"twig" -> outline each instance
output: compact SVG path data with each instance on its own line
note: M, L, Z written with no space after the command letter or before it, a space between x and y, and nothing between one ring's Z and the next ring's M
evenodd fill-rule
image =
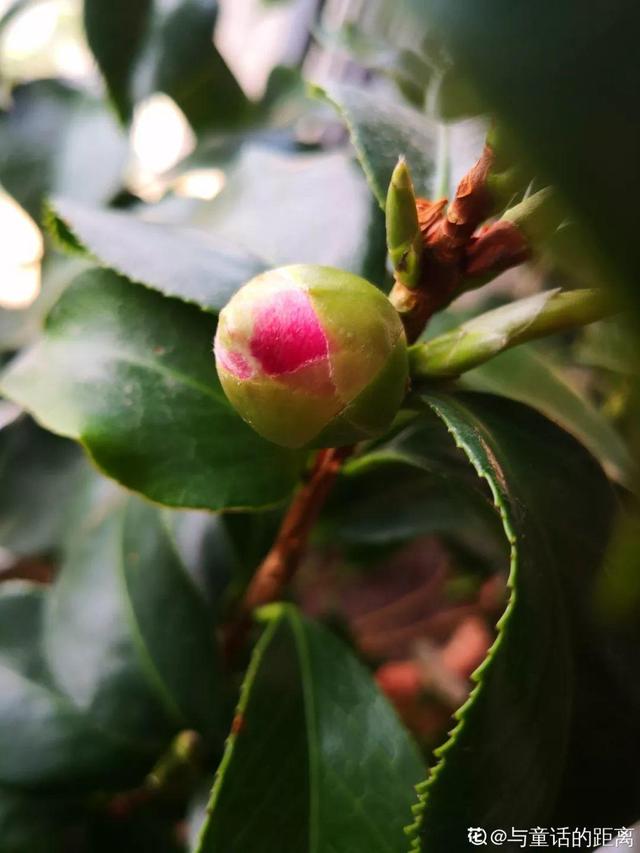
M294 573L300 558L305 548L309 534L339 473L343 462L353 451L353 447L347 447L326 449L319 452L312 472L308 480L298 492L285 517L274 543L248 588L244 602L246 609L250 611L277 598Z
M506 213L503 218L479 231L480 226L492 213L494 203L489 185L494 161L492 147L486 144L480 158L459 184L454 198L448 206L446 198L434 201L414 197L422 249L419 259L413 263L410 280L395 261L396 280L389 297L402 318L410 344L418 339L432 315L443 308L467 289L481 286L504 270L520 264L529 258L531 240L554 229L558 225L556 205L550 190L543 190ZM408 242L416 218L407 216L408 197L412 189L406 166L402 160L395 169L396 184L392 179L387 206L387 218L396 217L397 221L387 225L390 256L394 262L393 246L397 255Z
M251 623L251 614L256 608L281 598L284 589L295 573L306 548L310 532L320 513L344 462L354 451L353 445L322 450L317 455L314 466L307 480L296 494L284 518L272 547L258 568L244 596L237 618L229 627L224 642L227 659L232 659L243 643Z

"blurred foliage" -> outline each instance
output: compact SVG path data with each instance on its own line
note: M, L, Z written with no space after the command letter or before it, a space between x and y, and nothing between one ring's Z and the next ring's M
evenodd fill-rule
M0 489L0 853L122 851L404 851L414 804L413 845L427 853L467 850L466 825L607 824L637 820L637 647L639 526L637 522L638 380L635 208L639 122L633 107L639 81L634 47L639 12L630 0L586 12L581 4L407 0L350 7L339 21L320 5L296 64L271 67L263 96L248 98L219 35L223 10L212 0L61 2L44 48L22 55L16 27L55 0L17 0L0 17L0 185L28 214L44 240L44 258L18 257L18 232L3 225L0 255ZM389 433L348 461L314 533L309 563L359 581L364 595L385 577L395 613L410 609L412 592L394 589L394 562L412 542L438 543L439 570L460 601L417 622L440 656L466 614L482 612L489 646L501 597L486 605L487 579L505 575L505 553L511 551L510 597L493 643L448 741L449 713L460 705L435 681L417 687L418 721L437 711L430 733L411 724L419 743L446 743L436 757L418 748L379 690L371 671L386 658L379 650L411 647L414 627L402 624L368 651L359 640L381 611L321 610L304 582L292 593L296 602L264 611L246 673L228 671L221 662L220 632L274 537L285 506L310 461L260 440L229 406L216 378L210 349L218 312L237 288L261 269L292 262L321 263L351 270L388 289L383 202L398 155L405 155L419 196L433 198L476 160L488 124L496 151L494 211L501 211L551 181L559 192L558 229L531 237L537 261L454 303L428 326L428 339L479 312L559 284L617 286L634 309L624 316L503 354L445 388L416 387ZM31 304L12 303L21 268L30 264L42 277ZM265 1L255 14L294 12L297 4ZM426 761L437 765L415 804ZM466 696L472 666L454 681ZM425 675L417 643L408 663ZM264 47L258 40L243 48L259 59ZM611 529L615 542L602 568ZM209 813L204 808L217 767Z

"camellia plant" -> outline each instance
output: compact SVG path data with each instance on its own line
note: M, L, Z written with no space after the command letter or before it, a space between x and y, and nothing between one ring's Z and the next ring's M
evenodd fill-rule
M212 41L219 9L208 0L167 3L84 0L80 43L91 50L106 93L29 73L8 49L11 27L39 4L11 4L0 24L8 98L0 119L0 181L11 204L38 224L44 241L41 293L30 306L0 312L0 853L81 853L119 850L194 853L457 853L473 848L633 846L633 824L640 816L638 481L635 206L640 123L633 109L638 80L633 39L638 15L631 0L614 0L605 13L579 4L404 0L334 31L321 16L314 31L321 49L345 53L368 85L337 79L306 86L298 67L272 69L263 98L250 101ZM143 110L160 92L191 130L193 147L150 176L130 149ZM605 161L605 134L618 153Z

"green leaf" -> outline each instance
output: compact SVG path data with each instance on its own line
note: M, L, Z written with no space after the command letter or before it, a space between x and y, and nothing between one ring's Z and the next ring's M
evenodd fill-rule
M223 598L233 573L234 563L224 521L225 515L195 510L172 510L164 509L162 513L162 519L166 529L185 569L209 606L214 620L219 619L221 614ZM250 518L258 520L266 513L246 513ZM233 512L233 516L246 514Z
M61 193L87 203L99 203L107 200L119 190L126 161L128 146L126 138L103 103L58 81L39 80L13 88L10 110L0 114L0 183L29 213L36 221L40 220L44 196L50 194Z
M315 90L319 95L324 96L336 107L348 127L355 150L373 193L382 209L384 206L390 178L399 156L404 156L409 166L417 196L430 197L433 192L436 129L434 123L423 114L412 108L351 85L333 84L324 90L319 88Z
M366 183L348 152L340 150L331 152L295 154L247 144L234 165L226 171L225 185L217 197L210 202L169 198L157 206L153 213L154 220L191 225L243 249L260 258L270 267L293 263L318 263L352 271L379 284L384 280L385 258L384 218L372 199Z
M209 310L219 311L240 286L266 268L262 262L244 252L235 250L224 240L217 241L194 230L147 221L131 213L93 208L65 199L56 199L50 211L49 224L58 239L70 249L85 248L104 265L134 281Z
M186 853L187 849L182 838L182 825L178 808L160 795L157 800L144 804L138 804L125 815L114 817L107 813L94 810L85 828L81 853L112 853L117 850L124 853ZM69 853L68 849L63 853Z
M603 289L585 289L565 291L556 289L542 291L526 298L514 301L474 317L448 332L425 342L414 345L410 350L411 376L416 379L429 380L456 377L467 371L492 359L504 351L532 340L557 333L572 331L611 314L615 307Z
M29 418L23 417L0 429L0 547L18 555L37 555L55 550L61 543L70 520L70 504L75 493L79 490L90 473L84 456L77 444L42 430Z
M154 0L84 0L84 23L88 42L104 78L109 94L120 120L125 124L131 118L134 100L132 88L134 74L150 21Z
M458 722L421 792L422 814L414 828L416 850L453 853L468 851L467 827L593 826L618 825L633 817L639 778L634 756L640 743L637 729L638 697L630 674L636 658L636 643L601 626L592 602L616 507L611 490L596 462L573 438L535 412L512 401L481 394L427 395L423 397L479 476L487 482L512 549L509 604L499 623L499 635L484 663L475 675L476 687L456 716ZM422 451L429 458L428 443Z
M0 377L1 392L31 412L46 427L59 434L80 440L101 469L109 476L159 502L172 506L197 508L258 507L284 500L297 480L302 457L261 440L232 410L218 383L211 351L214 319L196 308L126 281L110 271L93 270L81 275L65 292L49 317L44 337L12 362Z
M0 589L0 786L59 790L94 784L130 784L150 767L154 757L140 744L122 737L117 730L110 732L94 726L53 684L43 658L40 633L46 596L45 589L18 582L5 582Z
M313 31L316 39L325 50L345 54L354 62L377 75L383 75L394 81L400 91L407 100L419 109L424 106L427 87L433 76L433 69L412 50L406 49L394 50L389 43L389 39L381 34L375 35L360 28L356 22L344 21L337 30L327 30L317 27Z
M592 325L584 330L575 348L576 359L580 363L624 375L637 374L639 370L637 351L637 344L630 326L623 318L618 317Z
M78 822L79 803L60 797L27 796L23 793L9 789L0 789L0 835L3 853L67 853L75 826Z
M117 733L152 753L159 754L175 732L192 727L209 737L219 732L221 700L220 674L208 610L184 568L157 508L122 493L115 496L115 504L79 533L72 545L47 602L43 639L47 664L57 686L96 727Z
M635 466L629 450L621 436L603 413L594 406L585 395L578 392L563 374L559 365L539 348L529 345L505 353L491 361L467 373L459 380L459 384L468 389L496 393L528 404L556 422L582 442L601 462L609 474L617 480L628 485L632 483Z
M275 605L262 612L267 624L256 648L242 689L236 720L242 720L230 738L215 782L207 819L199 839L198 853L217 851L252 853L304 853L308 851L371 853L406 850L403 826L409 817L414 785L423 772L419 753L367 672L342 643L323 628L303 618L291 605Z
M489 106L512 129L520 147L561 190L590 231L594 244L603 252L612 275L628 284L628 292L638 303L636 228L636 201L640 194L640 172L630 167L640 147L640 119L635 104L640 85L640 67L635 56L639 16L636 0L618 0L587 15L581 0L567 0L561 4L546 0L532 4L495 0L480 4L471 0L405 0L412 19L406 25L434 29L443 37L459 66ZM610 156L608 140L615 140L615 156Z
M214 0L186 0L178 4L163 23L159 35L158 53L153 90L166 92L177 103L196 132L211 129L219 129L236 125L248 116L251 105L217 49L213 43L213 32L218 12L218 3Z
M487 539L501 541L495 530L495 516L485 497L479 491L423 466L422 459L390 444L347 465L323 516L322 523L323 539L348 545L373 546L395 545L417 537L436 533L449 535L473 547L474 552L487 547ZM420 424L419 440L424 441L424 425Z
M525 403L557 423L583 443L598 459L610 476L629 486L633 478L634 464L630 451L622 437L605 415L590 400L586 393L576 388L558 355L542 344L528 344L502 354L487 363L467 372L456 383L466 389L495 393ZM429 337L449 331L468 315L443 311L435 317L429 327ZM582 332L585 333L614 321L595 323Z
M219 668L212 617L178 555L161 510L113 488L105 500L91 504L70 545L58 577L50 590L9 582L0 588L0 785L18 785L41 790L63 785L65 789L134 783L165 750L175 734L184 729L197 729L214 748L221 739L222 712L227 699Z

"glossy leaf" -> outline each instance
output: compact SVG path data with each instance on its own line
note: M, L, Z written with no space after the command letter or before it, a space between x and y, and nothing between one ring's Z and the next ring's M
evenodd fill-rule
M164 509L162 513L162 519L166 532L186 571L204 599L210 605L213 620L219 616L224 595L233 574L234 562L225 527L225 515L196 510L180 511ZM260 519L264 513L247 513L251 518Z
M0 429L0 547L18 555L36 555L52 551L60 545L70 520L72 499L90 473L84 456L77 444L44 431L25 416Z
M15 359L0 378L1 392L33 413L49 430L81 440L101 469L111 477L157 501L172 506L214 509L271 504L285 498L295 483L301 460L298 454L282 450L259 438L233 411L220 389L210 349L215 325L210 315L126 281L110 271L93 270L82 275L68 288L50 316L44 338Z
M412 108L357 87L345 84L334 84L323 90L318 88L318 93L326 96L339 112L347 125L355 149L372 191L380 206L384 208L390 178L399 156L404 156L409 166L417 196L430 197L433 191L433 182L436 130L434 123L423 114Z
M63 193L81 201L97 203L106 201L120 189L128 148L126 138L103 103L60 82L52 80L39 80L13 88L10 110L0 114L0 183L37 221L41 219L43 198L52 193Z
M525 346L501 355L495 359L465 374L459 383L467 389L496 393L527 404L559 424L583 443L600 460L610 476L630 486L633 478L634 463L629 450L620 434L603 413L596 408L584 394L579 392L564 375L559 365L554 362L553 358L534 346Z
M153 7L153 0L84 0L84 23L88 41L102 74L115 109L122 122L126 123L131 117L134 102L133 87L134 73L147 32Z
M245 147L234 165L226 171L226 180L222 191L211 202L169 198L147 216L155 221L186 223L261 258L270 267L293 263L318 263L352 271L378 284L384 280L385 258L384 218L372 199L366 183L347 151L305 154L268 150L254 145Z
M264 610L266 626L254 653L241 693L235 732L231 735L213 789L208 818L201 833L198 853L223 850L227 853L304 853L308 851L334 851L338 853L371 853L406 850L403 826L410 812L414 784L423 771L419 753L369 675L348 649L325 629L303 618L291 605L277 605Z
M496 528L495 517L484 495L475 489L424 467L420 458L390 444L347 466L323 516L321 532L323 540L358 546L379 546L396 545L417 537L437 533L449 536L468 545L475 553L491 548L491 542L501 545L500 532ZM426 440L422 433L418 440Z
M43 659L40 633L46 593L44 589L19 582L6 582L0 589L0 786L42 789L97 784L125 784L139 777L153 762L153 756L140 744L122 737L117 730L110 732L95 726L53 684Z
M616 506L608 483L596 463L573 438L531 410L513 402L486 395L425 395L426 403L443 423L480 478L487 481L512 549L511 599L499 624L499 635L483 665L474 676L477 684L465 706L457 713L458 723L446 745L438 751L438 761L422 791L423 814L414 828L416 850L455 853L468 850L467 826L498 827L549 825L603 825L632 818L639 779L633 756L638 747L637 716L639 698L625 665L633 666L635 643L604 630L594 612L593 597ZM617 762L615 791L610 785L613 762Z
M209 310L219 311L241 285L266 268L259 260L243 251L235 250L227 242L206 237L197 231L148 221L134 214L85 206L69 200L57 199L49 217L50 227L62 243L72 250L83 248L105 265L134 281Z
M177 5L162 24L158 39L158 54L153 90L166 92L176 102L196 132L236 125L250 114L250 104L213 42L213 31L218 11L218 0L185 0Z
M115 495L115 503L81 530L72 545L47 602L43 641L48 667L59 689L99 728L118 733L119 737L130 739L149 752L159 754L173 733L190 727L210 736L220 725L221 690L210 615L180 560L156 507L122 494Z
M211 614L180 560L160 510L113 488L104 500L92 503L72 541L58 577L50 590L14 582L5 584L0 591L0 785L17 785L39 790L62 785L64 790L133 783L159 758L179 730L196 729L214 746L221 736L221 716L225 700L218 666Z
M572 381L559 357L552 350L539 344L529 344L504 353L487 363L467 372L457 382L464 389L494 393L525 403L557 423L583 443L598 459L610 476L629 486L633 478L634 463L630 452L620 434L608 419ZM429 337L448 331L468 317L464 315L443 312L435 316L429 327ZM582 335L601 326L602 322L586 328ZM605 326L614 321L605 321Z

